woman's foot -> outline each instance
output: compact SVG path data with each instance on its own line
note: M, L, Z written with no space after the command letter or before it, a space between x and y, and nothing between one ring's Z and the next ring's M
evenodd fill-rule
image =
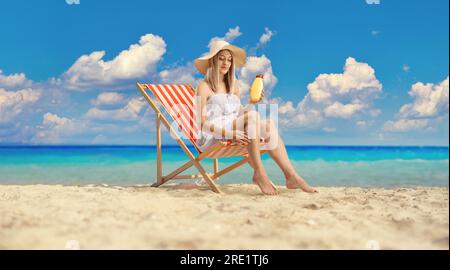
M299 188L305 192L310 193L318 193L318 190L310 186L309 185L303 178L296 174L286 177L286 187L289 189L297 189Z
M252 179L255 184L258 185L262 192L266 195L278 195L278 191L277 191L272 183L266 174L255 172Z

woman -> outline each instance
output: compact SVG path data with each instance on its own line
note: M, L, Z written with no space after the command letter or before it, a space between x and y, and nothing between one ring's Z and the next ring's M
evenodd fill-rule
M195 60L194 65L205 77L199 84L196 93L200 102L201 120L201 132L200 137L197 141L197 145L202 151L222 139L231 139L240 144L246 145L249 155L249 164L254 170L252 181L258 185L262 192L267 195L274 195L278 193L268 176L262 163L259 151L267 146L260 143L260 138L274 146L268 149L269 156L278 164L286 177L286 188L293 189L299 188L306 192L313 193L318 191L310 186L298 175L288 157L285 146L276 128L270 120L262 121L256 111L243 108L240 102L240 90L235 79L235 68L243 66L246 60L246 51L221 40L213 43L209 53Z

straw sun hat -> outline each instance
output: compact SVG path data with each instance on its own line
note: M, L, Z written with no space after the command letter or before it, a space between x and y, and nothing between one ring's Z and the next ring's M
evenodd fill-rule
M236 67L240 67L244 65L246 61L246 54L244 50L227 42L222 40L217 40L219 41L214 42L210 48L210 51L204 55L198 58L193 62L198 71L204 75L205 75L209 64L208 60L214 56L220 51L226 49L230 50L232 53L234 62Z

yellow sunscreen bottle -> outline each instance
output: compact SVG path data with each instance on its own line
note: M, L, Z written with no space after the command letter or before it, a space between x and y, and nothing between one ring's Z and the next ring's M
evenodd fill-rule
M250 92L250 100L252 103L256 103L257 102L261 99L261 95L263 88L263 76L262 74L258 74L254 80L251 87Z

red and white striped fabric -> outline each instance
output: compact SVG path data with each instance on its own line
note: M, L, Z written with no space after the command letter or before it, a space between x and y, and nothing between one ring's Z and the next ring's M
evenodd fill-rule
M245 146L239 145L230 145L230 142L228 142L227 145L213 151L207 155L207 157L212 158L230 157L237 156L242 156L248 153Z
M181 84L146 84L146 87L156 96L159 101L169 113L178 126L198 150L196 143L196 139L198 136L198 126L196 120L195 99L194 101L195 94L194 90L189 85Z
M232 144L231 141L227 141L225 146L224 146L213 151L207 155L207 157L212 158L228 157L239 156L243 156L248 154L247 151L247 147L242 145L236 144ZM262 140L260 143L260 150L264 150L266 145L268 143Z
M189 139L195 147L199 153L201 153L196 143L196 139L199 135L199 123L197 123L196 112L195 92L189 85L183 84L145 84L146 88L150 90L153 94L169 113L170 115L178 125L178 126ZM247 154L246 147L241 145L231 145L231 141L227 141L227 145L216 150L207 155L207 157L214 158L240 156Z

